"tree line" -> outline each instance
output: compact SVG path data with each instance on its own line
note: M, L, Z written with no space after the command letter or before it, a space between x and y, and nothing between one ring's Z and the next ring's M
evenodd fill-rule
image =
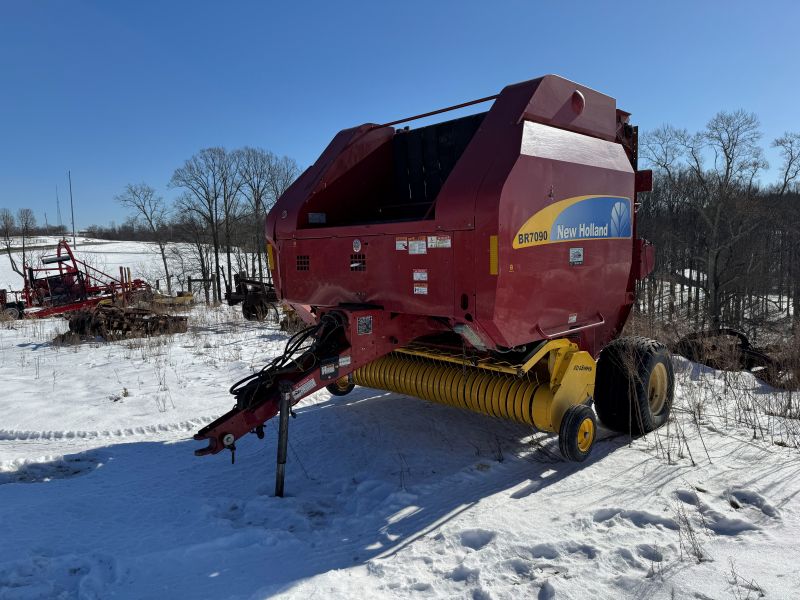
M201 280L207 296L210 290L215 302L223 298L223 288L232 286L233 274L246 271L253 276L263 278L266 270L264 216L299 174L300 170L294 159L261 148L245 147L229 151L221 146L201 149L174 171L168 185L180 193L175 200L166 200L148 183L130 183L114 200L129 211L129 217L120 225L112 224L107 227L92 224L82 232L86 236L99 239L147 241L155 244L160 255L162 268L154 276L164 283L167 293L172 294L174 278L180 286L186 286L191 277ZM6 208L0 208L0 240L15 272L24 277L23 266L28 260L31 238L42 235L69 236L66 226L38 226L31 208L22 208L15 214ZM18 249L22 251L21 264L14 258Z
M640 195L637 210L640 235L655 244L657 260L654 272L639 284L639 309L649 318L691 329L734 327L757 337L763 331L800 330L800 133L786 133L771 142L781 155L777 181L767 185L760 183L767 167L757 115L740 110L715 114L701 131L691 132L667 124L642 136L640 158L642 166L654 169L654 191ZM222 288L232 286L233 274L242 270L263 278L266 271L263 217L300 173L295 160L258 148L247 147L230 151L217 146L201 150L174 171L168 186L181 192L174 201L166 201L147 183L129 184L115 199L131 213L122 226L90 227L85 234L106 239L132 239L155 242L160 252L166 289L171 294L173 275L181 285L199 274L216 301L222 298ZM45 233L67 233L38 229L32 210L25 208L15 214L0 208L0 234L9 249L11 235L29 236ZM178 247L166 242L184 242Z
M173 174L168 186L181 192L173 202L168 202L146 183L128 184L115 200L130 211L131 217L115 232L121 238L155 242L160 253L166 290L171 294L173 276L183 285L191 277L197 277L204 282L207 295L210 287L214 302L223 298L223 287L231 289L234 273L245 271L263 279L266 267L264 229L264 216L299 174L299 167L293 159L259 148L246 147L230 151L219 146L201 150L183 163ZM88 235L108 238L110 233L97 227L87 230ZM178 247L167 242L183 242Z
M38 227L34 211L29 208L20 208L15 215L10 209L3 207L0 211L0 238L14 272L24 277L23 272L24 266L27 262L27 256L29 248L27 243L31 236L42 235L62 235L66 233L66 228L62 226L58 227ZM15 235L21 238L21 251L22 259L21 264L17 262L12 251L12 239Z
M654 171L653 191L639 196L638 216L639 234L656 245L656 270L639 286L640 309L650 318L690 329L716 329L727 326L764 339L768 332L783 334L800 322L800 133L787 133L772 141L781 158L778 180L768 186L758 183L769 165L765 161L759 120L756 115L742 110L716 113L701 131L693 132L665 125L642 136L641 157Z

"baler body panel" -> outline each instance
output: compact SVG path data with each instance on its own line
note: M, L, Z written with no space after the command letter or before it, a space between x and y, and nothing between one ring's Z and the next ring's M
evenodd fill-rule
M449 316L453 309L453 257L452 242L450 248L428 249L427 232L432 237L443 236L442 232L431 230L426 232L419 229L394 233L365 232L359 236L343 235L331 238L300 238L280 242L278 254L282 257L282 267L292 273L284 277L283 294L289 301L331 308L343 304L359 304L380 305L387 311L421 315ZM420 238L425 238L426 254L413 254L397 250L397 244L407 244L410 236L415 243ZM358 252L354 251L354 245L361 248Z
M279 199L267 218L267 236L277 251L276 287L284 301L326 309L351 304L375 306L394 313L424 316L466 326L479 340L476 345L491 349L513 348L551 337L569 336L594 355L620 331L633 300L635 173L629 156L617 138L621 123L614 99L554 75L505 87L488 112L409 131L368 124L340 132L313 166ZM627 228L618 236L609 231L612 209L627 217ZM574 235L554 240L558 226L576 228ZM528 229L550 214L546 227L538 231ZM555 205L567 207L560 213L545 210ZM546 231L548 240L535 238Z
M559 433L559 446L565 457L583 461L594 440L595 419L589 406L595 394L596 356L621 331L633 304L636 280L653 269L652 249L636 237L636 192L648 190L648 172L636 172L636 130L612 98L559 77L551 75L506 87L499 95L466 104L495 100L489 111L413 129L367 124L338 132L318 160L282 195L267 217L268 256L276 292L310 325L290 337L285 352L263 369L232 386L236 407L198 432L194 439L209 441L200 455L235 449L235 441L250 430L263 438L263 423L280 412L276 495L282 495L290 407L322 387L339 396L358 384L410 395L528 424L539 430ZM672 388L660 377L664 398ZM637 400L652 408L650 397Z
M482 268L476 268L477 319L503 346L510 347L575 327L590 325L603 344L613 337L619 307L628 302L627 285L631 267L633 238L630 218L634 193L634 173L622 147L618 144L526 121L522 132L521 153L505 180L496 215L490 215L485 225L476 231L477 247L489 248L491 235L498 235L498 262L496 275L490 274L488 261ZM615 205L623 207L621 217L627 216L627 229L616 234L607 229L611 224L608 220Z

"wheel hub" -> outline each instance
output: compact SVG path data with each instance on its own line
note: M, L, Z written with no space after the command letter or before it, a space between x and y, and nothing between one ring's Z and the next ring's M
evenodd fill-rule
M658 415L663 409L667 397L668 379L666 368L663 363L657 363L653 369L650 376L648 386L648 399L652 415Z
M582 422L579 428L578 433L577 445L581 452L588 452L593 442L595 434L595 429L593 421L587 417Z

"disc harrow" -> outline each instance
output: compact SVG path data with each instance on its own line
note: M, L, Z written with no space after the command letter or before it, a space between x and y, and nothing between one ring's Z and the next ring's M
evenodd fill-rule
M107 340L142 337L146 337L186 332L188 323L187 317L157 313L149 309L100 305L89 309L83 309L73 312L69 318L69 327L70 333L81 337L101 338Z

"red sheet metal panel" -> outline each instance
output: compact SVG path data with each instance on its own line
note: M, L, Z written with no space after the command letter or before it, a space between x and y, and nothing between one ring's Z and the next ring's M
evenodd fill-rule
M635 250L635 132L613 98L556 76L549 76L505 87L482 118L448 122L424 130L416 137L389 127L368 124L340 132L315 164L281 197L267 218L267 237L277 250L277 289L286 301L325 308L343 305L370 305L389 312L467 326L490 348L510 348L555 335L575 335L582 347L596 354L621 328L632 304L634 276L641 270ZM467 140L433 200L425 194L437 152L451 151L460 140Z

